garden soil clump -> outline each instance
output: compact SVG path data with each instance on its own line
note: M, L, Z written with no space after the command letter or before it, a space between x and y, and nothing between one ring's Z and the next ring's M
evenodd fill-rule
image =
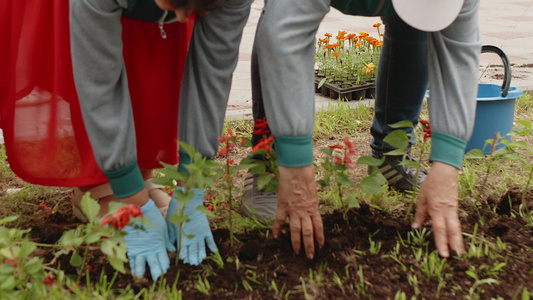
M533 292L533 227L518 214L522 193L519 189L512 189L498 198L489 198L484 205L484 223L467 212L462 222L469 259L453 257L445 261L434 255L436 263L416 259L416 253L422 251L430 253L435 250L433 235L428 233L427 238L417 239L410 227L410 220L398 212L388 212L363 203L360 208L351 209L344 212L336 211L323 215L326 245L316 253L314 261L306 259L304 253L294 254L291 246L288 225L279 239L273 239L270 231L265 229L235 234L236 238L232 243L228 229L217 229L213 231L224 264L219 266L214 259L209 259L200 266L175 265L175 254L171 255L172 267L165 276L167 284L177 283L177 289L182 291L184 299L323 299L327 298L336 299L392 299L402 290L408 298L415 295L420 299L461 299L473 292L487 299L498 296L511 300L522 286ZM61 237L62 232L80 224L72 215L69 199L65 199L50 213L50 203L20 203L25 213L17 222L17 228L31 228L30 237L37 242L53 244ZM100 251L92 251L88 262L91 281L96 282L103 270L112 279L114 271ZM136 290L152 287L150 279L135 280L128 274L120 274L114 284L117 289L132 286ZM62 257L60 261L62 270L69 274L76 274L75 268L69 267L69 257ZM39 248L38 254L50 262L53 257L53 250L49 248ZM22 209L2 207L2 215L13 215ZM533 210L532 190L525 201L529 211ZM500 284L490 284L487 278L495 280ZM460 207L465 211L470 211L472 207Z

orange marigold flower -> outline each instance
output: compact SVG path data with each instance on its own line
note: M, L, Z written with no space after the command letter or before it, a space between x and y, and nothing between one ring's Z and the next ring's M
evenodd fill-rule
M366 32L363 31L359 33L361 35L359 36L366 37L370 35L368 34L370 33Z
M373 46L378 47L382 47L383 43L383 41L379 41Z
M332 55L333 57L337 57L342 53L338 52L333 52Z
M374 70L374 66L375 67L373 63L372 62L368 64L364 67L364 73L370 73Z
M364 43L363 42L359 42L355 44L355 47L360 47L364 45Z
M354 36L357 36L353 33L351 33L347 35L346 38L347 39L349 40L354 38Z
M378 28L382 25L381 23L377 23L373 25L373 27Z
M324 35L327 37L332 37L332 34L330 33L325 33Z

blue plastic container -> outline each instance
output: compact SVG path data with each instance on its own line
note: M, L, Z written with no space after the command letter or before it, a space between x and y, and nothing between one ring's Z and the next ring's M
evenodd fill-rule
M480 149L486 154L490 154L490 145L484 146L487 139L493 139L498 131L502 137L510 142L510 137L506 136L510 131L513 125L514 114L515 110L515 100L523 95L523 91L515 87L510 87L506 96L502 97L502 87L494 84L479 84L475 124L473 133L471 138L467 144L466 152L475 149ZM503 146L501 143L497 148Z
M498 54L503 61L504 69L504 80L502 86L491 84L479 84L475 124L473 133L467 145L465 153L473 149L478 149L482 150L484 154L489 154L491 150L490 144L485 147L486 139L495 139L495 133L499 132L501 137L510 142L510 137L507 135L513 127L513 123L515 108L515 100L523 95L523 91L515 87L510 87L511 77L511 71L509 62L507 57L503 51L497 47L489 45L482 46L482 53L492 52ZM497 148L504 147L501 143Z

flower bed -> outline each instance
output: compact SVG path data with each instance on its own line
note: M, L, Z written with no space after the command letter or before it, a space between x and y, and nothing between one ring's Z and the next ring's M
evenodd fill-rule
M371 37L368 32L352 33L349 34L345 31L340 31L335 38L334 43L331 43L332 34L326 33L324 38L319 38L317 44L316 56L315 83L315 91L327 97L336 98L345 98L348 100L359 100L362 98L373 98L375 93L375 80L381 47L383 43L381 39L382 35L380 31L381 22L373 25L377 30L378 38Z

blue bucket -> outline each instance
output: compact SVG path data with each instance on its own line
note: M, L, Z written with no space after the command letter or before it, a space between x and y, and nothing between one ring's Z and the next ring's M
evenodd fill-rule
M502 86L491 84L479 84L478 91L475 125L472 136L467 145L465 153L473 149L478 149L482 150L484 154L489 154L491 150L490 145L485 146L486 139L495 139L495 133L499 132L500 136L510 142L510 137L506 135L512 130L515 108L515 100L523 95L523 91L515 87L510 87L511 75L510 65L507 57L502 50L494 46L487 45L482 47L482 53L493 52L499 55L502 59L504 66L504 80ZM501 143L497 148L504 147Z

